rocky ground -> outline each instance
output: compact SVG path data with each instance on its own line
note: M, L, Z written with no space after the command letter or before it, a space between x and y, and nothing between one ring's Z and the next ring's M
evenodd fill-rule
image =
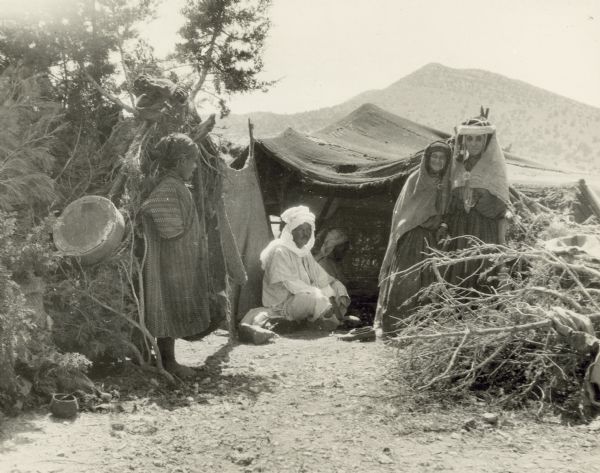
M172 389L148 375L123 366L120 373L98 380L104 389L121 397L92 412L83 412L73 421L56 420L44 410L12 419L2 418L0 428L0 472L213 472L431 472L435 471L510 472L596 472L600 464L600 423L572 427L553 418L536 419L531 413L495 412L492 406L475 403L444 410L405 399L390 370L392 350L380 343L343 342L322 334L303 332L281 338L266 346L229 344L225 333L217 333L200 342L178 344L183 362L200 367L197 379Z

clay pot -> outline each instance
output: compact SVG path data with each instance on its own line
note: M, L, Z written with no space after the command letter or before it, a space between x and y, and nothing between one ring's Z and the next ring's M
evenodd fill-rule
M76 416L79 408L77 398L70 394L61 394L57 393L52 395L52 399L50 403L50 410L52 414L56 417L61 418L71 418Z

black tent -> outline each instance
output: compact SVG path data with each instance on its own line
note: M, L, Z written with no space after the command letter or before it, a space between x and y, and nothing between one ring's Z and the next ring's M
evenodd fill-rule
M230 211L242 216L240 220L230 215L234 233L246 235L237 240L244 258L254 268L249 273L255 293L250 297L245 297L249 304L260 305L260 269L257 265L258 255L268 241L270 227L274 228L282 211L291 206L301 204L308 205L317 216L317 249L321 238L329 228L343 228L350 237L352 250L344 262L344 271L349 280L348 289L353 297L374 303L377 295L377 278L381 261L387 244L393 205L407 176L414 170L420 161L423 149L432 141L450 138L449 134L413 122L388 112L372 104L365 104L341 120L311 135L302 134L290 128L274 138L257 138L242 161L234 164L240 170L230 169L231 184L243 174L261 189L255 196L263 201L258 203L239 193L231 186L228 194ZM528 185L537 181L545 183L575 182L576 178L560 171L548 169L534 161L505 152L510 182L519 181ZM238 317L243 313L250 306L239 306ZM250 231L248 225L256 229Z

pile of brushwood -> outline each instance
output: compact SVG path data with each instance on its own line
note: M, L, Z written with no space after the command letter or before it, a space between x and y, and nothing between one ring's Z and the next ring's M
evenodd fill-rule
M459 401L475 396L503 408L534 406L541 412L549 408L584 419L596 414L600 405L600 343L596 336L600 327L600 261L571 246L560 252L549 246L548 240L574 234L589 236L593 240L600 232L598 221L594 216L581 224L575 223L567 214L553 210L511 188L513 209L517 216L511 226L507 245L486 244L473 238L472 247L454 252L434 251L431 257L404 272L432 269L437 282L417 293L419 309L398 320L398 332L390 342L398 348L399 372L410 387L434 399ZM477 287L464 287L448 282L444 275L448 268L468 261L479 261Z

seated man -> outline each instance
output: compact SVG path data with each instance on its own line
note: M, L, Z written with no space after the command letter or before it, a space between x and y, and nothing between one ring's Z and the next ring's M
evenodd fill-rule
M329 329L336 328L343 319L350 301L348 294L344 285L325 271L316 261L311 252L314 243L315 217L305 205L287 209L281 216L282 221L286 224L278 238L274 240L261 252L260 259L264 271L262 300L265 307L288 320L299 321L305 320L318 321Z

